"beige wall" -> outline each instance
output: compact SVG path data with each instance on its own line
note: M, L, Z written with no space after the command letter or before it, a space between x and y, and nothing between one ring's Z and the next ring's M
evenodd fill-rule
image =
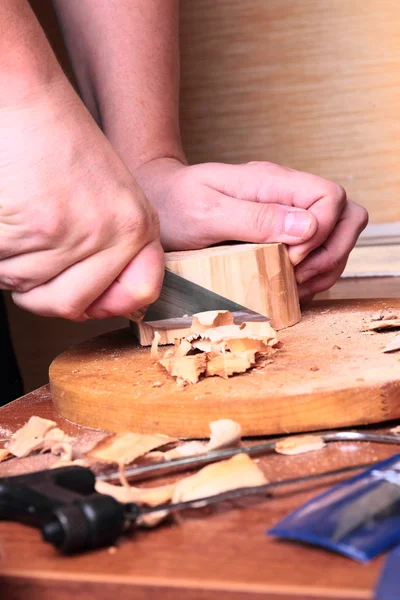
M370 212L372 222L400 221L400 46L399 42L400 14L397 0L223 0L181 0L182 91L181 96L182 131L184 144L191 162L212 160L238 162L259 159L273 161L320 174L343 184L353 198L366 206ZM48 364L55 355L70 345L98 333L126 325L125 319L78 324L36 317L10 306L10 315L15 345L28 390L46 382ZM351 295L398 295L399 279L344 281L326 295L333 297ZM64 50L59 38L49 0L32 0L63 63L67 64Z
M368 208L372 222L400 221L400 12L397 0L181 0L182 95L182 127L185 146L192 162L214 160L236 162L263 159L319 174L343 184L351 197Z

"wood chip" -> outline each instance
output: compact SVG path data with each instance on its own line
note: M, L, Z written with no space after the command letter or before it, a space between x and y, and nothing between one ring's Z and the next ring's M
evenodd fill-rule
M227 419L220 419L209 424L211 432L210 440L207 445L207 451L212 451L237 444L241 440L242 433L240 424L233 420Z
M163 458L166 460L171 460L186 457L200 455L206 453L208 449L207 443L194 440L192 441L186 442L177 447L167 451L163 453Z
M83 459L78 459L70 460L60 459L53 463L51 466L52 469L57 468L69 466L76 466L89 467L89 463L87 460Z
M267 481L263 473L250 457L243 454L239 454L227 460L208 465L195 474L180 480L175 487L172 498L173 503L184 501L200 499L234 489L241 487L264 485Z
M366 324L362 327L362 331L373 331L386 330L400 328L400 319L396 318L389 318L391 319L386 318L386 319L374 321Z
M177 439L161 434L140 434L129 432L106 437L96 444L86 455L90 460L106 463L115 463L119 465L127 465L131 463L136 459L146 454L152 450L177 441Z
M110 484L101 480L97 480L95 486L96 491L99 493L110 495L120 502L125 503L133 502L144 505L151 506L155 506L169 502L172 497L174 489L176 485L175 483L157 487L149 488L138 488L134 487L118 486ZM166 510L162 510L146 515L140 515L136 522L136 525L150 528L156 526L168 516L169 512Z
M150 528L157 526L169 516L169 511L165 510L161 510L150 514L144 515L140 515L135 523L139 526Z
M398 334L392 339L382 351L382 352L387 353L396 351L400 350L400 334Z
M7 447L8 450L15 456L20 457L24 457L34 451L42 448L45 436L52 428L56 427L56 422L36 416L32 416L27 423L13 434L12 438Z
M176 349L174 355L176 357L183 357L187 355L193 348L191 343L184 339L179 343L179 344Z
M207 358L205 354L196 354L198 355L189 356L166 358L159 361L159 364L164 367L169 374L182 380L189 383L197 383L201 374L205 372L207 363Z
M200 333L212 328L223 326L228 326L234 324L234 319L232 314L228 311L207 311L205 312L194 314L192 324L190 328L190 333Z
M183 389L186 383L196 384L201 377L218 376L227 378L235 374L243 373L255 367L260 367L267 364L267 358L276 352L278 342L275 331L268 322L244 322L240 325L234 324L233 315L227 311L210 311L194 315L189 335L175 342L175 350L166 354L159 364L165 368L169 374L176 378L179 389ZM201 351L195 354L191 351Z
M371 321L380 321L385 320L396 319L398 318L396 314L386 314L382 311L376 315L372 317L371 316Z
M96 479L95 488L98 493L106 494L111 496L122 503L127 503L134 502L138 504L150 506L155 506L169 502L172 498L173 493L176 483L169 484L164 486L143 488L119 486L111 484L102 480Z
M6 448L0 448L0 462L4 461L12 457L14 455Z
M209 355L206 367L206 377L217 376L227 379L230 376L236 373L244 373L255 364L255 352L246 353L244 352L239 354L223 353L225 354L217 354L213 353Z
M277 441L274 448L277 453L288 455L292 455L304 453L322 449L326 444L320 436L314 435L306 435L302 436L287 437L281 440Z
M151 357L154 358L158 358L159 356L159 351L158 347L161 337L160 333L157 330L154 334L154 337L151 346Z

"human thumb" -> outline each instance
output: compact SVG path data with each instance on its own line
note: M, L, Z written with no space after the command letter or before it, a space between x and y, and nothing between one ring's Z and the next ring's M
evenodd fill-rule
M221 241L228 239L257 243L267 243L280 242L290 245L296 245L308 240L314 235L317 229L317 220L310 211L281 204L264 204L239 200L231 198L221 205L220 209L225 212L215 225L219 230L217 234Z

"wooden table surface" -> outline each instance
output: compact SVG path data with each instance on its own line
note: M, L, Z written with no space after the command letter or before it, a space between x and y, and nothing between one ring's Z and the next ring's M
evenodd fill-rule
M119 543L115 552L105 549L74 557L60 557L51 546L42 543L38 531L19 524L0 522L0 597L9 600L29 599L70 600L79 595L84 599L103 598L166 600L201 600L211 598L221 600L264 598L270 600L293 600L372 599L375 582L382 563L382 558L365 566L326 551L274 539L265 535L265 530L301 503L324 489L325 484L314 482L305 487L283 492L271 499L253 500L225 504L207 512L186 514L181 520L150 531L139 531ZM333 469L342 466L378 460L395 453L395 448L377 443L332 443L321 451L292 457L269 455L262 459L262 466L270 480ZM58 418L53 411L48 387L44 387L0 409L0 438L23 425L32 414L57 420L66 431L77 436L84 434L84 430ZM21 459L0 464L0 477L23 470L35 469L33 459Z

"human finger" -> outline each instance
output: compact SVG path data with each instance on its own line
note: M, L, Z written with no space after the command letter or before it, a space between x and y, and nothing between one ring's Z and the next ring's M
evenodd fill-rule
M366 226L368 218L367 213L364 208L353 202L349 201L346 206L336 227L326 241L315 250L302 262L296 267L296 279L299 284L304 283L318 275L337 271L337 267L345 261L345 263L361 232Z
M162 285L164 273L164 254L160 242L155 241L143 248L139 254L134 257L116 279L100 297L86 309L85 314L91 318L100 319L121 315L126 315L152 303L158 298Z

